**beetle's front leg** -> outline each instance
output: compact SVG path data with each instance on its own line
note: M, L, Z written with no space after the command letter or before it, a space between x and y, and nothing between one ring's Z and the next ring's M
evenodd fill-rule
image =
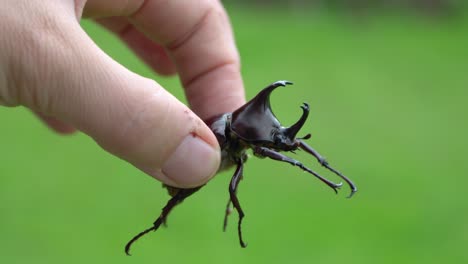
M141 232L135 236L126 244L125 249L125 253L130 256L130 249L133 243L143 236L152 231L156 231L160 226L161 224L165 223L167 217L173 208L180 203L185 199L197 191L203 186L198 187L187 189L183 189L171 187L168 188L173 196L167 203L165 207L162 210L161 214L153 224L153 226Z
M242 179L243 169L243 161L241 157L237 162L237 167L235 172L231 180L229 187L230 200L237 211L239 215L238 226L238 232L239 240L241 247L245 248L248 245L243 241L241 227L242 221L244 217L244 213L241 207L238 199L236 194L237 192L238 185L241 179ZM228 205L229 207L229 202Z
M347 197L350 198L354 195L353 194L357 192L357 188L355 184L348 178L330 166L323 156L322 156L314 149L303 141L302 140L298 140L299 144L299 147L316 158L321 165L334 173L340 177L345 181L347 182L351 189L351 194Z
M338 184L332 182L326 179L317 173L313 171L305 166L300 162L285 155L276 151L269 149L265 147L257 146L256 145L253 149L255 155L257 155L263 157L267 157L276 160L288 163L294 166L296 166L307 172L308 172L316 177L326 184L330 187L337 193L337 191L342 185L342 183Z

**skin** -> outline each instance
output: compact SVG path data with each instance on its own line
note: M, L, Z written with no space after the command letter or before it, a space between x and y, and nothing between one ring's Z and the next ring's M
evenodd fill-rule
M207 182L218 170L220 159L220 152L216 138L202 120L221 113L233 111L245 103L239 58L228 17L220 2L215 0L188 1L184 0L51 0L47 1L7 0L0 5L0 88L0 104L6 106L24 106L30 109L50 127L58 133L69 134L79 130L93 138L105 150L131 163L148 174L168 185L183 188L199 186ZM185 106L156 82L133 73L112 59L89 38L78 23L83 18L92 18L113 32L158 73L162 75L178 74L190 106Z

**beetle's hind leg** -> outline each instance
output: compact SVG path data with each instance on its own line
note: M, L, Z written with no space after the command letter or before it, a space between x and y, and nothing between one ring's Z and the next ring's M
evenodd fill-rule
M330 187L337 193L339 188L342 186L342 183L337 184L328 180L305 166L300 162L283 154L265 147L256 146L253 150L255 154L263 157L267 157L276 160L289 163L290 164L294 166L296 166L309 173L313 175L326 184Z
M324 157L320 155L317 151L307 144L302 140L298 140L299 144L299 147L303 150L312 155L316 158L321 165L334 173L344 180L350 186L351 190L351 194L347 197L350 198L354 195L353 194L357 192L357 188L355 184L348 178L335 169L330 166Z
M231 200L229 197L226 207L225 214L223 222L223 231L225 232L227 228L228 220L229 215L232 213Z
M180 203L185 199L200 189L202 186L194 188L186 189L172 188L176 191L173 197L170 199L162 210L161 214L153 224L153 226L141 232L135 236L126 244L125 249L125 253L130 256L130 249L133 243L143 236L152 231L156 231L160 226L162 224L166 222L167 217L173 208Z
M231 202L238 213L239 214L238 227L238 232L239 240L241 247L245 248L247 245L243 240L241 227L243 218L245 216L243 211L240 205L239 201L237 197L237 190L239 183L242 178L243 172L243 161L244 160L240 159L237 162L237 167L229 185L229 189L230 199L229 199L226 211L224 226L224 228L226 228L227 222L228 211L230 208L229 206Z

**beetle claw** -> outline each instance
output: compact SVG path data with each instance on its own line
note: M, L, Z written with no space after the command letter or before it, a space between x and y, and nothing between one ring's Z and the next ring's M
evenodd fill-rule
M341 188L343 185L343 183L341 182L337 184L335 183L329 182L333 184L331 185L326 184L329 186L334 190L337 195L338 193L338 192Z
M357 191L357 189L355 186L354 189L351 189L351 194L350 192L349 196L347 196L348 199L352 197Z
M343 182L339 182L341 183L335 184L335 185L337 189L339 189L343 186Z
M351 190L351 194L347 197L350 198L357 192L357 188L355 184L348 178L332 167L329 164L323 156L322 156L315 150L310 146L305 143L305 142L301 140L297 140L299 141L299 147L308 153L314 156L321 165L334 173L345 181L349 186Z

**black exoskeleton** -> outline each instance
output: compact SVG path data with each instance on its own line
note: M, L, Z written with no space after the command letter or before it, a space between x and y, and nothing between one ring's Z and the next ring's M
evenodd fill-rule
M267 157L271 159L291 164L313 175L330 187L337 193L342 183L337 184L327 179L305 166L300 162L279 152L293 152L300 149L314 156L320 164L340 177L349 185L351 190L350 197L358 190L351 180L330 166L328 162L315 150L303 141L312 137L308 134L301 138L295 138L304 124L309 114L309 106L306 102L301 106L303 113L300 119L290 127L283 127L271 110L269 96L275 88L292 84L288 81L278 81L265 88L254 98L232 113L227 113L211 118L206 122L216 136L221 148L222 156L220 171L236 166L236 170L229 184L229 198L226 209L223 228L226 229L228 216L232 210L231 202L239 214L238 227L239 242L242 247L247 247L242 237L241 226L244 214L237 197L237 191L238 185L243 175L243 168L247 158L246 150L252 149L254 155L260 157ZM188 189L182 189L169 186L165 186L172 197L163 209L161 214L151 227L138 234L127 243L125 251L128 255L132 244L141 237L151 231L156 231L160 225L164 224L171 210L185 199L204 186Z

